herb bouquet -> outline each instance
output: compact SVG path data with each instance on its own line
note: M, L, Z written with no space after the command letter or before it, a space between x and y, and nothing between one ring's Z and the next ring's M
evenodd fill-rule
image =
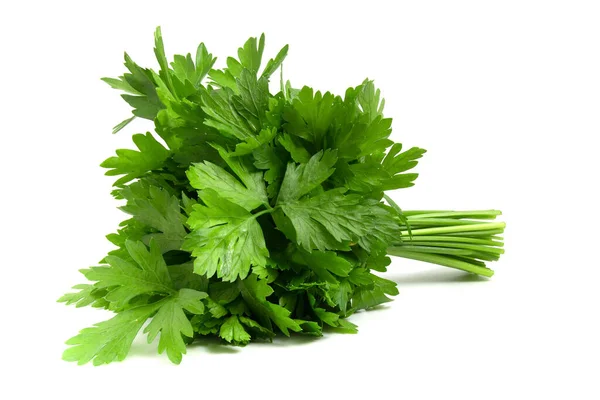
M279 92L271 94L268 82L287 56L287 45L261 69L265 37L249 39L238 51L237 58L227 57L225 69L214 69L215 59L201 43L194 55L177 55L168 63L160 31L156 29L154 50L159 66L158 72L138 66L125 54L126 73L118 78L103 78L109 85L126 93L120 96L133 108L133 116L114 127L116 133L136 117L154 120L155 132L132 136L138 150L120 150L101 164L110 176L119 176L112 195L125 203L121 209L130 216L108 238L116 247L98 265L81 271L89 283L74 286L75 291L58 299L68 304L105 308L116 313L115 317L85 329L67 342L64 360L100 364L124 359L142 326L150 343L158 336L158 353L166 352L171 361L179 364L188 344L207 336L218 336L226 344L245 345L253 340L269 340L278 334L322 335L324 329L354 333L357 327L346 319L354 312L382 304L398 293L395 283L372 272L385 272L390 262L390 255L429 262L489 277L494 273L483 263L497 260L502 252L504 223L492 221L500 211L402 211L384 192L412 186L418 174L409 172L426 151L416 147L405 150L390 139L391 119L383 117L384 100L369 79L339 96L305 87L296 89L281 79Z

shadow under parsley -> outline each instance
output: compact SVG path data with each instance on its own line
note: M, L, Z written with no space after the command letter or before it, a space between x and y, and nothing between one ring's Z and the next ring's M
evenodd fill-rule
M188 350L200 348L209 353L216 354L234 354L239 352L243 347L224 344L222 340L216 337L209 336L205 336L197 339L192 343L187 346Z
M391 269L385 274L385 278L390 280L398 284L399 288L411 285L415 286L420 285L443 284L455 282L458 283L463 283L486 282L490 279L474 274L467 273L460 271L448 270L440 269L423 271L412 273L395 272Z
M490 279L481 276L452 270L437 269L409 273L389 270L384 276L388 279L397 283L400 289L407 286L456 283L468 283L485 282ZM298 334L291 332L290 338L279 333L272 341L265 340L252 342L246 346L259 347L265 346L272 347L300 346L310 344L315 341L323 340L330 336L337 335L335 328L325 327L323 336L315 336ZM235 354L243 350L245 346L236 346L228 344L216 337L207 336L198 339L187 346L188 350L199 349L212 354ZM148 344L139 337L133 343L129 353L129 357L156 357L156 345ZM390 307L388 302L369 309L358 312L375 313L383 311Z

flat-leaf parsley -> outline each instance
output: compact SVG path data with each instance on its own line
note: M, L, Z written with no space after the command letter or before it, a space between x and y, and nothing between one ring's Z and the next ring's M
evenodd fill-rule
M120 78L104 78L133 109L133 115L114 127L115 134L135 118L154 120L155 131L132 136L137 150L122 149L102 163L107 175L117 176L113 196L125 202L121 209L130 216L108 239L117 247L101 261L101 265L82 270L89 283L74 286L75 292L64 295L59 302L107 309L116 313L113 318L85 329L67 342L64 360L98 365L125 358L137 333L144 327L149 343L158 338L158 353L166 352L171 362L179 364L188 344L207 336L219 336L225 344L244 345L253 340L270 340L276 335L293 333L320 336L327 326L341 332L356 333L356 326L347 320L351 313L387 302L398 293L395 283L371 272L385 272L391 255L429 262L489 277L494 273L484 263L497 260L502 252L504 223L492 221L500 211L402 211L384 192L412 186L418 174L409 172L426 151L418 148L405 149L390 139L392 120L383 116L384 100L370 79L348 89L342 97L305 87L297 89L281 79L279 92L271 94L268 81L287 56L288 45L263 66L264 36L249 39L238 51L237 58L227 57L225 69L214 69L215 59L201 43L195 54L176 55L170 64L165 54L160 28L156 29L154 50L160 70L141 68L125 53L126 72Z

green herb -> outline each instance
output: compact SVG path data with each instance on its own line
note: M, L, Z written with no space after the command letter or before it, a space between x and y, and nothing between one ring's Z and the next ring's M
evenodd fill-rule
M429 262L489 277L494 273L484 263L497 260L502 252L504 223L493 222L499 211L402 211L384 192L412 186L418 175L410 171L426 151L419 148L404 149L390 139L392 120L383 116L384 101L370 79L347 90L343 97L306 88L296 89L282 79L278 93L271 94L268 81L287 56L287 45L261 69L265 37L249 39L224 69L213 69L216 60L201 43L194 55L177 55L168 63L160 30L156 29L154 49L160 70L141 68L125 54L126 73L120 77L103 79L112 87L126 92L120 96L133 107L133 115L114 127L116 133L135 118L153 119L156 131L132 136L138 150L119 150L102 164L108 175L117 176L113 196L125 202L121 209L130 216L108 239L117 247L96 266L81 271L90 283L74 286L77 291L59 298L62 303L111 309L117 316L84 330L69 340L63 359L82 363L102 364L124 359L136 335L144 326L150 343L159 336L158 353L166 352L171 361L179 364L188 344L205 336L220 336L224 344L245 345L253 340L270 340L277 334L321 335L325 329L354 333L357 327L346 319L356 311L381 305L398 293L395 283L371 272L385 272L390 263L389 255Z

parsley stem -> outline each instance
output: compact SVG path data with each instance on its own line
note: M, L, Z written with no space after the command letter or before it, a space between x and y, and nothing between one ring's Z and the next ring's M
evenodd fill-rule
M404 249L401 247L390 247L388 250L388 254L405 258L436 264L469 272L488 277L491 277L494 273L494 271L486 267L484 267L464 261L442 255L416 252Z
M417 210L411 210L409 211L403 211L403 213L408 219L415 218L437 218L442 217L459 218L463 218L467 217L477 219L494 219L498 216L502 214L500 210L488 210L466 211L429 211L425 210L421 211Z
M464 232L491 231L502 230L506 227L504 222L498 222L496 223L479 223L470 225L460 226L447 226L431 228L417 229L411 229L412 236L428 235L433 234L456 233ZM408 231L402 231L402 235L408 235Z
M481 223L478 221L457 219L453 218L422 218L418 219L416 218L410 217L407 219L411 226L411 227L420 226L443 226L466 225L471 225Z
M421 242L408 239L402 246L414 246L418 247L423 246L427 246L429 247L434 246L440 248L450 248L468 250L474 251L487 252L493 254L503 254L505 250L501 248L482 245L477 245L465 243L460 243L454 242L450 243L446 242L426 241Z
M448 235L444 236L440 235L441 236L415 236L409 239L412 242L428 242L432 241L439 242L452 242L453 244L458 243L467 243L502 247L503 245L502 238L496 238L499 240L484 239L467 237L457 236L452 236Z
M255 218L255 219L262 215L274 212L277 208L278 207L270 207L270 208L259 212L255 214L253 214L253 218Z
M503 222L480 221L494 219L501 214L498 210L468 211L419 210L421 211L406 211L402 213L405 218L404 228L401 232L400 240L388 248L388 254L395 256L427 262L458 269L488 277L493 275L493 271L485 266L485 262L496 261L504 253L503 244L503 238L499 235L503 233L505 226Z

